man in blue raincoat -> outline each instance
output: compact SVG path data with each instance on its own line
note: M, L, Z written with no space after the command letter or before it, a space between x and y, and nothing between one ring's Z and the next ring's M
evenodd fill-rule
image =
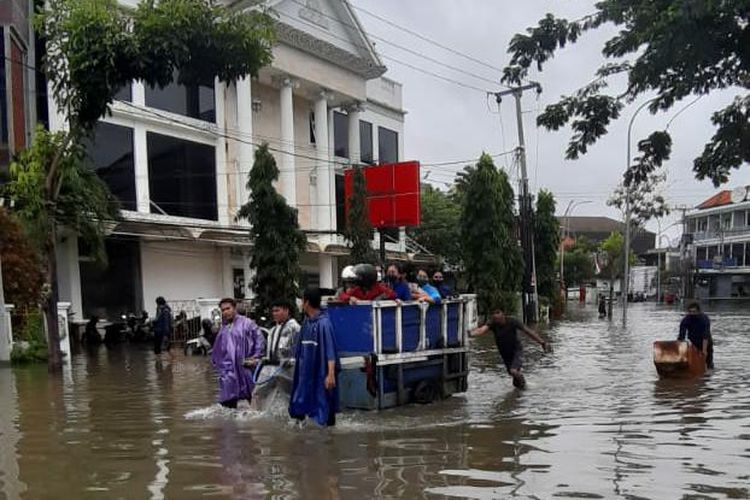
M222 326L214 342L211 360L219 378L219 403L223 406L229 408L236 408L239 400L244 399L251 401L252 393L254 388L253 377L253 371L262 358L265 352L265 340L256 324L250 318L237 314L235 301L230 298L221 299L220 306L222 317Z
M340 368L332 325L326 312L321 310L321 291L317 288L309 288L303 294L303 310L306 316L298 340L295 357L295 369L289 407L289 416L300 420L309 417L322 426L335 426L335 415L339 410L339 399L337 377Z

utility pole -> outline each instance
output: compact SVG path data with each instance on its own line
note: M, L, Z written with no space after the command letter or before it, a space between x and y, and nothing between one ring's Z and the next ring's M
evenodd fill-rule
M525 146L521 105L521 98L524 91L535 90L537 94L541 93L541 85L535 81L525 85L514 87L495 93L496 103L500 104L504 95L513 95L515 100L518 137L519 145L517 149L521 172L519 203L520 227L520 234L524 260L523 293L523 316L524 322L536 322L538 318L538 298L536 280L534 241L532 222L532 213L531 198L529 194Z

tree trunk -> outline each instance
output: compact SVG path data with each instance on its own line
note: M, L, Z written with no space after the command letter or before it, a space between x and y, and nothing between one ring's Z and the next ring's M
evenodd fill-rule
M57 306L59 295L57 276L56 234L56 230L53 226L47 236L45 247L47 266L47 273L46 280L50 287L49 294L44 304L44 310L47 326L48 358L48 371L51 373L58 373L62 371L62 354L60 348L60 339Z

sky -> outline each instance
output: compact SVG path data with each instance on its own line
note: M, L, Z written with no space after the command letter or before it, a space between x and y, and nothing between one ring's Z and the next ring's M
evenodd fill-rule
M591 0L502 0L350 0L360 20L388 69L386 76L403 84L404 108L407 112L405 124L405 159L429 163L475 159L483 152L496 154L516 148L518 142L515 106L512 96L504 98L499 108L487 91L500 91L500 71L508 62L507 46L513 35L533 25L548 12L573 20L595 11ZM553 133L536 127L536 116L545 106L574 91L592 79L595 71L605 60L601 54L603 43L617 32L612 27L585 34L577 43L559 51L540 73L533 71L529 78L542 84L543 94L528 93L523 96L522 104L529 184L532 192L545 188L556 194L558 214L562 214L571 203L571 215L603 215L622 219L619 211L605 204L621 179L626 165L627 131L628 123L638 106L649 97L644 97L624 109L620 118L586 155L575 161L565 160L564 154L570 134L568 128ZM646 108L638 114L633 126L632 151L636 149L637 141L668 126L673 139L673 154L666 165L667 177L663 193L671 207L695 206L719 190L750 184L750 168L735 170L728 184L715 189L710 181L697 181L692 171L692 162L712 135L711 113L730 103L739 91L729 90L705 96L688 106L695 98L687 98L667 112L651 115ZM423 168L428 181L444 189L463 164ZM664 247L670 239L674 244L680 234L679 211L675 210L660 222ZM398 29L395 24L484 63L472 61ZM496 164L507 168L513 182L517 182L519 171L507 155L497 159ZM652 221L646 227L657 233L659 224ZM471 88L446 81L434 75L457 81ZM426 58L434 59L452 68L447 68ZM392 24L368 14L376 14Z

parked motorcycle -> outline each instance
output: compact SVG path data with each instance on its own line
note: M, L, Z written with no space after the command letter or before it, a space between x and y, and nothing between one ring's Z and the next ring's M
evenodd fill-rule
M201 335L196 338L191 339L186 342L184 349L185 355L201 355L205 356L210 354L212 350L212 346L218 330L215 327L214 321L210 319L204 319L201 323Z

